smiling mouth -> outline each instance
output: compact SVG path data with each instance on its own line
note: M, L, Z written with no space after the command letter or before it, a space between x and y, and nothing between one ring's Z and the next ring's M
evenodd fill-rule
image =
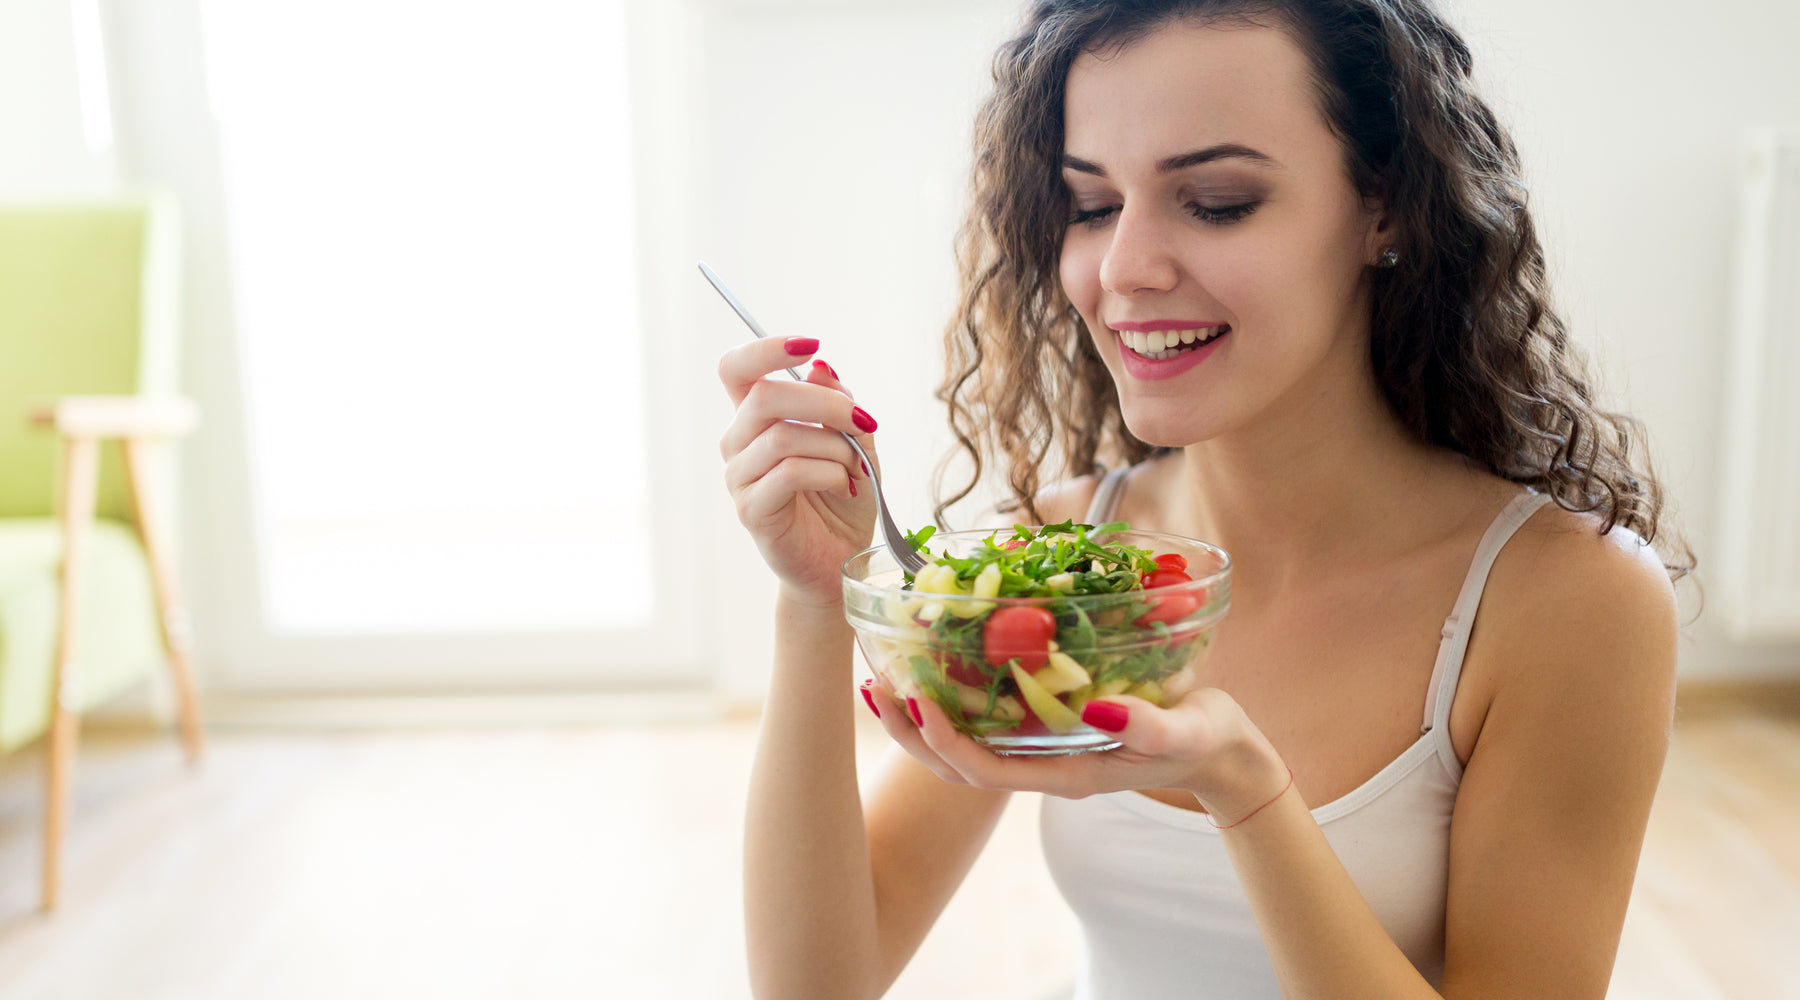
M1114 331L1125 348L1149 360L1166 360L1199 348L1227 334L1231 329L1228 323L1213 327L1182 330L1173 330L1149 332L1137 331Z

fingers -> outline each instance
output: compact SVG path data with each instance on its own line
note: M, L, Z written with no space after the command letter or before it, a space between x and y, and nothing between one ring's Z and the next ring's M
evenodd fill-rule
M755 440L728 460L725 471L725 480L729 490L735 494L760 480L785 460L796 457L834 462L843 467L833 489L853 488L855 480L865 478L861 470L861 460L841 434L819 427L787 421L778 421L764 430Z
M841 382L837 372L823 359L815 359L811 364L807 382L838 390L854 401L854 393ZM876 468L872 471L858 459L858 465L865 476L879 473L879 457L874 448L872 434L862 432L860 425L856 436L859 443ZM853 410L853 425L857 414Z
M1207 690L1196 691L1173 705L1160 707L1146 700L1126 695L1116 695L1091 700L1083 706L1082 722L1113 735L1129 750L1146 757L1196 760L1208 754L1217 744L1217 724L1209 710Z
M1088 700L1081 713L1082 722L1113 735L1127 746L1147 755L1156 756L1167 753L1174 741L1164 713L1152 711L1156 707L1146 700L1124 695Z
M945 780L982 789L1036 791L1077 798L1091 792L1093 761L1082 757L1062 758L1002 757L960 732L936 703L925 697L916 699L921 722L916 731L923 743L922 752L930 753L949 775Z
M1068 786L1085 781L1086 762L1078 758L1055 758L1001 757L959 731L939 707L927 698L918 698L918 705L922 723L917 729L927 751L955 776L952 780L978 788L1049 792L1064 795Z
M1159 759L1128 744L1117 752L1058 757L1001 757L957 730L937 704L922 696L915 698L921 721L915 728L910 718L890 722L890 702L880 702L885 724L894 739L946 781L984 789L1038 792L1073 799L1125 787L1181 787L1174 782L1191 767L1179 756ZM1132 717L1124 722L1131 735L1151 745L1174 745L1186 723L1166 721L1173 713L1161 711L1147 701L1127 696L1104 700ZM1104 707L1094 713L1097 718L1108 719Z
M746 447L773 424L786 420L821 425L843 433L859 435L859 441L865 449L870 447L869 434L876 428L873 418L859 408L844 393L816 384L763 379L755 383L738 405L736 415L720 442L721 454L728 460Z
M835 389L854 399L854 393L846 386L842 384L836 371L824 359L813 359L807 373L807 382Z
M890 737L945 781L983 789L1038 792L1073 799L1129 788L1182 788L1192 791L1216 815L1234 815L1231 809L1215 810L1217 802L1270 798L1259 784L1256 798L1228 790L1208 799L1206 760L1232 744L1228 737L1236 704L1224 691L1200 688L1167 709L1133 696L1115 696L1086 703L1083 720L1118 737L1123 745L1112 751L1064 757L1000 756L958 731L941 709L924 695L914 698L920 722L899 714L906 701L888 696L878 684L871 695ZM1269 767L1271 787L1287 775Z
M866 465L842 434L857 434L859 446L873 457L874 419L854 403L829 364L820 360L808 366L805 383L765 377L769 373L811 357L819 345L811 338L790 338L784 341L764 339L737 346L720 358L720 375L738 408L719 445L726 462L725 481L734 498L740 520L748 527L774 522L801 492L829 494L845 501L859 496L858 482L869 475Z
M927 767L942 780L954 784L967 784L959 772L944 761L926 742L910 714L913 708L907 704L907 698L896 694L879 680L872 678L865 682L864 690L888 735L908 753ZM923 718L927 705L936 710L929 698L922 695L913 695L913 701Z
M849 500L857 495L854 484L848 480L846 470L841 463L832 460L789 455L778 462L763 476L736 492L738 514L742 523L748 527L766 522L793 501L795 495L801 492L830 493Z
M781 338L769 337L740 344L722 354L717 372L735 406L740 404L753 387L766 376L785 368L800 366L818 352L819 342L812 338Z

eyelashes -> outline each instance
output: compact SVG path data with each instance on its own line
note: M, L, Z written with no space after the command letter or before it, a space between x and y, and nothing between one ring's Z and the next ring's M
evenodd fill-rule
M1204 222L1214 225L1227 225L1241 221L1257 208L1258 202L1250 201L1231 206L1211 207L1195 204L1188 206L1189 213ZM1097 226L1119 210L1119 206L1115 205L1097 209L1076 211L1069 220L1068 226L1082 225Z
M1105 208L1090 210L1077 210L1071 217L1068 224L1072 226L1086 224L1093 224L1103 220L1112 214L1117 210L1117 206L1109 206Z
M1258 202L1246 202L1237 205L1214 208L1196 205L1190 207L1190 212L1203 221L1223 225L1240 221L1255 210Z

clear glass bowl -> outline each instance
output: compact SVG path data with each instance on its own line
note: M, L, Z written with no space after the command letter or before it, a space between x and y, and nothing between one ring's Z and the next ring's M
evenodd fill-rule
M842 564L845 610L870 669L901 697L930 696L962 732L1004 755L1064 755L1111 749L1120 745L1113 735L1080 722L1080 710L1089 699L1125 693L1162 705L1177 701L1196 685L1198 670L1229 607L1231 563L1227 552L1204 542L1172 534L1127 529L1093 539L1106 546L1133 545L1157 555L1175 553L1185 558L1192 581L1148 590L1041 597L984 598L927 593L904 589L905 576L884 545L868 548ZM1055 657L1020 680L1017 662L990 664L982 640L986 624L998 609L1010 606L1040 607L1056 619L1055 647L1078 669ZM1006 533L985 530L942 533L930 538L931 553L965 557L991 537L1003 542Z

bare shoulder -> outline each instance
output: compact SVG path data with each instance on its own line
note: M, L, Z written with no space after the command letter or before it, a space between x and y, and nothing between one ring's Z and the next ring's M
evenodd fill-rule
M1553 724L1572 699L1617 699L1618 710L1639 712L1641 724L1672 709L1678 617L1674 588L1656 550L1628 528L1616 527L1602 535L1600 518L1547 504L1533 515L1499 554L1487 585L1479 624L1486 656L1499 665L1493 690L1495 707L1519 709L1545 724Z
M1590 513L1571 512L1551 503L1537 510L1497 558L1490 588L1499 617L1523 615L1547 625L1580 622L1591 626L1609 621L1664 630L1672 637L1676 626L1676 600L1671 580L1656 550L1632 531L1619 525L1602 534L1602 519Z

